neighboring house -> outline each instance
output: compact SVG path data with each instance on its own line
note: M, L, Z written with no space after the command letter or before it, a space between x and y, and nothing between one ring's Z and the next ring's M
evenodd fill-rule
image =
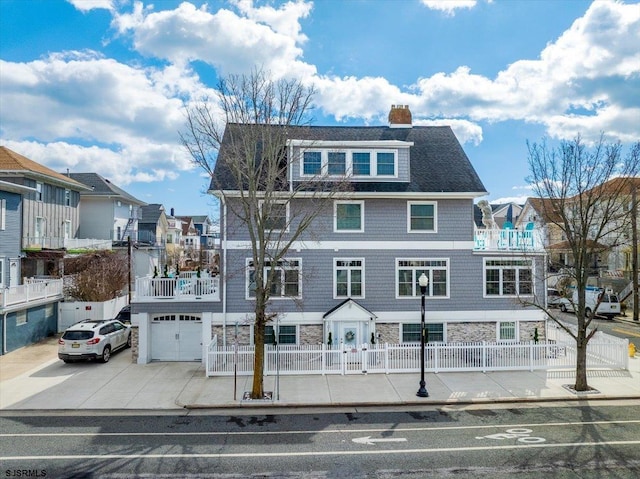
M201 260L202 267L212 271L217 271L218 267L218 259L220 247L220 238L219 225L214 225L209 217L204 215L192 217L193 223L200 236Z
M138 221L138 239L139 243L154 246L165 246L167 241L168 227L168 222L164 206L160 204L150 204L140 207L140 217Z
M80 224L77 236L84 238L95 238L120 242L126 242L129 237L133 243L138 241L139 208L146 204L115 185L109 180L96 173L70 173L66 175L91 189L80 192Z
M55 333L57 329L57 321L58 301L62 299L62 279L37 281L27 281L22 285L22 248L23 196L36 193L36 188L0 180L0 355L35 342Z
M536 330L544 340L546 316L535 307L524 307L519 300L543 301L547 290L543 280L544 252L527 236L513 230L509 241L495 244L476 241L472 201L487 192L450 127L412 126L408 109L399 105L390 112L390 126L356 127L289 127L288 151L293 161L288 181L298 183L331 165L334 178L348 178L353 190L335 199L316 220L312 228L297 241L282 264L273 265L282 271L283 286L271 300L269 311L278 313L280 344L325 344L331 335L334 344L355 345L369 342L414 343L420 340L420 294L417 279L424 272L429 278L426 313L427 328L431 342L504 341L531 340ZM242 345L253 343L252 271L248 232L231 212L235 209L228 205L221 214L221 285L217 293L205 297L178 294L179 282L171 298L155 299L149 289L139 288L132 310L132 321L139 326L140 345L138 363L169 357L176 359L189 357L180 350L189 348L192 358L201 360L213 337L219 346L232 344L236 335ZM218 184L230 192L238 189L219 161L230 150L223 140L211 187L214 194ZM247 133L244 125L227 125L237 139ZM306 198L294 198L295 208L304 208ZM409 121L395 121L396 116L408 117ZM273 326L267 326L269 336L273 334Z
M552 201L548 199L529 197L526 201L518 220L515 224L516 229L525 229L527 225L533 224L535 229L542 234L544 247L548 250L548 269L552 272L556 272L565 267L572 267L571 255L567 248L566 236L558 224L561 220L559 214L554 210Z
M98 242L91 239L84 239L78 242L80 192L90 191L88 187L66 176L56 172L5 147L0 145L0 180L32 188L35 190L23 195L22 234L22 249L27 255L23 265L23 276L47 275L57 268L57 263L64 254L65 248L83 248L95 246Z
M511 202L513 203L497 204L490 204L494 221L500 229L504 228L506 229L515 227L517 221L524 206ZM482 213L477 204L474 207L474 219L475 223L478 228L483 228L485 227L482 222Z
M175 265L181 264L183 257L183 243L182 239L183 231L183 224L182 220L175 216L173 208L171 208L170 213L167 217L168 228L167 231L167 241L166 248L168 261L175 269Z
M157 274L161 274L161 265L166 264L166 245L168 226L167 219L163 205L159 204L150 204L139 207L140 215L138 221L138 241L136 247L133 251L134 255L134 268L137 277Z
M201 235L194 225L193 218L189 216L180 216L176 218L182 222L182 227L181 244L184 256L181 266L190 269L195 269L200 264L201 256L201 243L200 245Z

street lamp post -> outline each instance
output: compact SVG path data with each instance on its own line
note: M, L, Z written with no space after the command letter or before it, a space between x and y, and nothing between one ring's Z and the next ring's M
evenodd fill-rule
M415 394L419 397L428 397L429 395L426 389L425 374L425 297L429 279L423 272L418 280L421 294L421 342L420 357L421 377L419 385L420 385L418 392Z

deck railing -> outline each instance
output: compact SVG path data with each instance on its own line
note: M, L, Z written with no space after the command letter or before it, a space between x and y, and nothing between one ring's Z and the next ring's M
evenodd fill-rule
M24 284L16 286L12 286L8 288L0 289L0 306L4 308L41 300L46 299L54 299L63 297L63 279L36 279L30 278L25 280Z
M135 299L138 301L161 300L179 300L184 301L195 300L216 301L220 301L220 286L219 277L205 277L198 278L194 276L190 278L152 278L148 277L136 279L136 295Z
M474 250L481 251L539 251L544 249L544 242L539 230L493 229L476 229L474 233Z

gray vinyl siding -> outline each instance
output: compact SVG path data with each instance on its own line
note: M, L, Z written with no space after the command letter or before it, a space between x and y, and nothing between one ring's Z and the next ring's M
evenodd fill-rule
M364 279L365 298L357 298L358 303L374 312L420 309L420 298L396 299L396 259L413 258L447 259L449 263L449 298L428 298L430 311L463 311L515 309L514 298L484 298L483 262L485 257L463 250L380 250L340 249L339 251L329 250L319 250L291 251L287 258L300 258L302 263L302 301L287 299L272 299L269 310L283 312L306 311L325 312L342 302L345 298L334 299L333 288L334 258L364 258ZM249 256L248 251L228 251L227 278L225 282L227 288L228 312L252 311L254 301L246 299L246 260ZM544 284L540 279L534 286L537 294L543 294ZM537 279L543 276L535 275Z
M4 200L6 208L5 215L5 225L4 229L0 229L0 260L2 263L0 270L0 285L5 286L9 284L9 259L19 257L21 250L21 213L20 209L21 203L21 195L14 193L0 190L0 200Z
M343 241L447 241L473 241L473 202L469 199L436 199L427 197L416 198L409 201L433 201L437 206L437 233L407 233L407 207L409 199L364 199L364 232L348 233L334 231L334 200L327 200L324 210L315 219L312 225L302 236L302 240ZM229 213L228 224L228 239L234 241L246 241L250 239L246 225L239 219ZM292 217L298 208L302 208L310 200L298 199L293 201L291 207ZM294 219L290 232L295 230L297 224ZM357 196L353 200L360 200Z

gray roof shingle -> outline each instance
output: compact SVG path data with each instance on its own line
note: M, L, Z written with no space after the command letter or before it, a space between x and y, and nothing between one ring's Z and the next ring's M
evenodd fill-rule
M309 127L261 125L262 128L287 129L286 138L302 140L363 141L395 140L415 143L410 149L410 182L351 182L352 187L355 192L377 192L400 193L404 192L461 193L487 193L483 184L450 127L446 126L414 126L410 128L390 128L386 126L362 127L328 126L313 126ZM211 190L237 190L237 183L223 161L217 161L210 187ZM244 135L252 135L251 130L257 125L227 124L218 159L230 154L231 137L237 142Z
M114 184L109 180L96 173L69 173L68 176L73 179L91 188L91 191L81 192L82 196L95 196L118 197L130 203L137 205L145 205L146 203L139 200Z

